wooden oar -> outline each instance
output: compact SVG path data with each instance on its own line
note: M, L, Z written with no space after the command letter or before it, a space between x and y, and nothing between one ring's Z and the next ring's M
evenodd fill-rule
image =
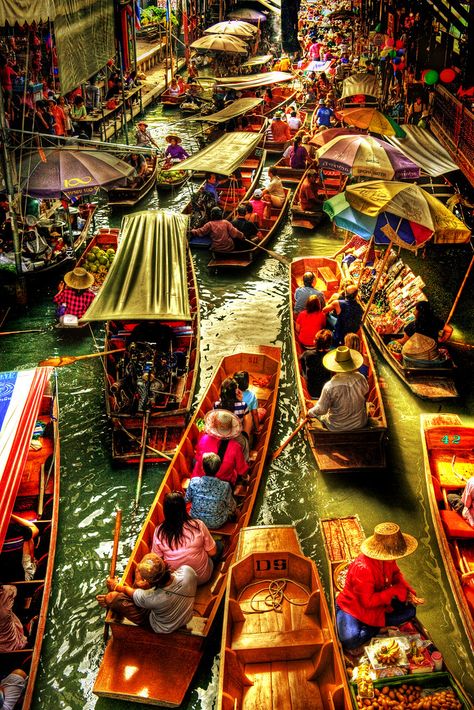
M146 443L146 448L150 451L162 457L166 460L171 461L172 457L157 449L153 447L148 443ZM141 440L126 429L118 419L118 424L121 428L124 433L132 440L140 444L141 444Z
M305 417L294 430L291 434L276 451L272 454L272 460L276 460L280 455L286 447L305 425L309 418L310 417Z
M452 345L456 347L472 350L474 350L474 345L472 344L466 343L459 341L447 340L445 345Z
M59 356L50 358L42 361L38 363L38 367L44 367L48 366L55 367L60 367L72 364L76 362L81 360L104 356L114 353L121 352L125 351L125 347L113 350L96 353L77 356Z
M8 331L0 332L0 336L14 335L19 334L37 332L43 332L43 329L30 329L14 331Z
M119 507L116 512L116 517L114 531L113 546L111 559L109 571L109 577L113 578L116 573L116 566L118 554L118 549L121 529L122 517L122 511ZM107 642L109 630L109 625L106 621L104 628L104 641Z
M141 449L137 481L136 493L135 498L135 510L137 510L140 497L142 484L144 463L145 462L146 446L148 433L148 429L150 413L150 408L146 412L143 422L142 434Z
M268 249L262 246L258 243L245 239L244 241L249 244L260 249L268 254L273 258L279 261L286 266L289 267L291 266L291 261L282 255L274 251Z

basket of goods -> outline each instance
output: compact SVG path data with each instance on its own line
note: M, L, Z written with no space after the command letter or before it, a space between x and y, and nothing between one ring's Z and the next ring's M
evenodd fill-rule
M91 287L91 291L98 291L101 287L115 258L115 250L112 246L104 250L97 246L93 246L87 254L83 265L86 270L94 276L94 283Z
M368 657L372 667L375 671L378 678L395 676L408 674L409 668L409 661L407 655L407 651L410 646L409 642L405 636L373 639L366 649L366 653Z

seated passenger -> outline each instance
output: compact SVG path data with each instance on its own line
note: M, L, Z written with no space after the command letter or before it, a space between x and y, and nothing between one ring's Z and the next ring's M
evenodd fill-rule
M200 228L191 229L190 234L194 237L210 236L211 240L210 249L216 252L229 252L241 249L245 249L246 243L243 241L244 237L243 233L234 227L228 220L223 218L222 210L218 207L213 207L211 211L211 217L209 221Z
M215 478L221 465L221 458L216 453L204 453L202 457L202 465L205 476L192 478L187 489L185 498L186 502L191 502L191 517L202 521L208 528L215 529L222 527L235 512L236 505L229 482Z
M64 281L60 283L58 293L54 296L53 300L57 307L57 314L60 321L66 315L70 315L74 316L79 320L85 313L95 297L95 293L89 289L94 283L94 276L81 267L77 267L64 275Z
M364 310L357 300L358 290L357 285L349 285L345 287L342 299L339 294L335 294L324 308L324 312L328 314L334 311L336 315L334 326L333 343L336 347L343 344L345 336L349 333L357 333L361 324Z
M232 225L239 231L243 234L246 239L250 240L258 234L258 229L257 225L253 222L246 218L247 214L247 209L245 205L241 204L237 210L237 218L232 221Z
M446 496L451 507L462 516L471 527L474 528L474 475L468 479L468 480L462 493L450 493Z
M17 594L17 589L15 585L0 585L0 653L10 653L24 648L27 644L27 638L24 633L22 622L13 611L14 602Z
M263 195L263 189L256 189L252 197L248 203L252 206L253 213L257 216L257 223L260 228L263 223L264 218L266 209L266 202L262 199Z
M350 349L355 350L363 355L363 363L357 371L364 375L368 379L369 371L369 360L367 356L362 353L362 349L360 337L354 333L348 333L344 339L344 345Z
M149 554L144 556L137 568L136 582L134 587L127 584L120 584L117 577L105 580L109 591L106 595L101 594L96 596L99 605L111 610L138 625L158 633L170 633L184 625L192 618L197 582L196 573L192 567L184 565L172 571L162 558L155 554Z
M326 326L326 317L321 308L321 304L317 295L310 295L307 301L305 310L299 313L296 319L295 328L300 344L307 348L311 348L313 346L316 334L318 332Z
M323 293L315 288L314 285L316 278L314 273L310 271L304 273L303 278L303 286L296 288L294 296L295 296L294 311L295 317L304 310L309 297L312 295L318 296L323 309L325 305L325 301Z
M255 432L259 428L258 405L258 400L254 392L249 387L249 375L248 371L235 372L233 378L237 383L242 395L243 402L247 405L251 415Z
M237 381L230 377L224 379L221 384L220 399L214 403L214 409L224 409L236 415L242 421L242 433L238 439L239 443L243 447L245 460L248 460L249 448L248 442L252 429L252 419L247 405L243 399L243 394L238 385Z
M323 358L329 351L331 347L332 337L331 331L324 329L317 332L314 341L314 348L304 352L300 358L302 372L306 380L308 391L311 398L320 398L322 388L331 376L330 372L323 366Z
M335 431L348 431L363 428L367 423L366 397L369 390L367 379L357 371L363 363L363 358L361 354L344 346L340 346L325 355L323 359L323 366L333 373L330 380L324 385L319 399L315 406L307 411L310 418L316 417L329 429Z
M27 674L21 669L15 669L4 677L0 677L0 707L4 710L13 710L17 705L25 689L27 680Z
M212 558L218 554L218 547L206 526L201 520L195 520L187 513L184 495L179 492L174 492L166 495L163 506L164 520L155 530L153 538L152 551L162 557L172 571L176 570L183 565L187 565L193 568L196 573L198 585L206 583L211 576L213 569L213 562ZM219 552L223 543L219 542Z
M412 336L416 333L426 336L434 340L435 343L448 341L453 331L452 326L445 326L443 321L439 317L434 314L428 301L419 301L415 306L415 319L407 325L404 330L404 336L398 340L398 344L404 344Z
M192 476L203 476L204 472L202 464L202 458L205 453L216 453L222 461L216 477L221 480L228 481L233 488L239 476L245 476L249 467L244 458L242 448L237 440L242 430L242 425L238 417L224 410L212 410L205 415L205 432L199 437L195 453L195 464Z

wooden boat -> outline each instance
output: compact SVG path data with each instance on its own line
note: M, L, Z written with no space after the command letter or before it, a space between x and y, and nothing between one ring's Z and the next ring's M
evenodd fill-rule
M108 615L111 633L93 690L96 695L171 707L180 706L189 687L203 654L204 646L213 625L224 594L227 571L235 558L239 531L249 523L263 473L276 406L280 373L280 348L262 346L257 353L237 353L223 358L189 424L159 489L139 535L123 576L123 581L132 584L135 567L151 547L155 528L163 519L163 502L167 492L183 490L187 486L200 429L199 423L218 398L221 382L238 370L247 370L250 374L250 381L261 406L265 408L265 416L258 434L251 447L249 482L236 487L235 494L239 499L240 516L237 523L230 523L211 533L225 544L224 559L215 569L208 583L198 587L194 605L195 614L187 626L167 635L153 633L138 627L122 623Z
M288 141L280 142L274 141L271 137L271 123L267 130L267 135L268 137L265 141L265 148L269 154L274 154L281 155L284 151L288 144ZM298 111L298 115L302 122L301 127L297 130L291 130L292 138L299 131L303 130L306 123L308 115L305 110Z
M273 100L269 103L271 104L265 103L263 109L263 114L266 116L273 114L279 110L284 109L284 107L295 100L298 93L296 89L286 86L277 86L272 88Z
M360 430L336 432L325 429L317 419L310 420L305 427L306 434L319 469L324 472L354 471L386 468L385 446L387 431L387 422L382 397L372 356L364 335L360 332L363 353L369 360L369 373L368 377L369 391L368 397L369 425ZM303 274L309 270L317 276L316 288L325 294L326 301L338 290L341 274L337 260L326 257L303 257L292 261L290 272L290 317L293 357L297 381L297 388L301 414L306 416L308 404L312 401L300 365L300 358L304 351L296 337L293 309L295 289L303 285Z
M299 184L303 176L306 171L306 168L299 169L291 167L287 162L286 158L281 157L275 164L274 167L278 170L278 175L282 181L286 185L295 186Z
M266 247L274 236L287 210L291 192L288 188L284 188L286 197L282 206L278 208L272 206L270 218L264 220L258 234L258 242L244 250L237 250L229 252L212 252L212 257L208 264L208 268L221 269L238 269L246 268L252 264L256 257L264 253L260 247ZM236 210L228 219L236 219ZM247 196L242 200L247 201Z
M159 99L164 108L167 109L179 108L185 99L185 92L177 96L170 93L169 88L165 88L159 95Z
M421 432L427 488L432 518L440 550L454 597L463 622L463 627L474 650L474 539L474 530L461 515L450 508L447 499L449 493L458 492L465 487L467 480L474 475L474 459L472 454L474 443L474 428L462 425L462 421L456 414L441 414L421 415Z
M436 401L451 400L459 396L455 382L456 369L452 359L448 357L442 366L411 367L405 366L402 360L398 360L388 346L390 342L399 338L403 334L384 334L377 331L369 313L364 323L364 327L370 338L391 368L414 394L422 399Z
M35 682L39 669L42 643L45 632L48 606L52 585L58 525L60 475L60 458L57 392L49 393L49 380L52 372L51 368L39 368L20 372L21 376L29 389L19 416L18 425L10 436L5 431L0 431L0 437L12 453L2 477L2 508L0 514L0 551L0 584L15 585L17 592L13 611L29 630L26 648L8 653L0 653L0 679L4 677L13 670L20 668L26 672L28 679L24 695L16 706L16 710L28 710L32 707ZM22 538L11 538L3 543L12 512L33 522L40 531L35 543L36 571L31 581L25 581L24 574L19 580L13 557L21 556ZM45 428L38 440L41 446L37 451L29 448L33 432L38 426L39 420ZM7 378L19 373L2 373L2 383L5 387Z
M170 171L166 169L162 169L158 174L156 180L156 188L160 191L171 191L176 190L185 184L190 178L192 174L188 171Z
M325 216L322 206L324 201L344 190L347 177L336 171L332 171L320 169L318 172L318 195L321 201L319 207L313 211L303 210L300 204L300 194L304 180L306 180L307 170L303 175L294 194L290 209L292 216L292 226L300 228L312 230L316 228Z
M158 163L156 155L146 156L147 166L147 172L142 182L137 187L128 186L120 187L116 187L108 191L108 199L110 207L132 207L136 205L154 189L156 182Z
M241 529L235 562L230 568L227 580L217 710L255 710L325 708L336 710L351 710L352 704L349 689L336 635L320 578L315 563L303 555L295 528L291 526L260 526Z
M443 662L442 671L434 671L430 654L436 649L427 629L426 629L417 618L400 627L400 636L419 637L429 646L423 653L425 660L421 663L413 663L408 652L409 672L405 675L373 679L373 691L375 696L367 700L364 694L358 695L358 688L354 680L349 684L355 709L377 702L377 695L386 687L395 694L404 689L400 686L421 688L429 699L430 690L433 694L440 689L446 689L452 692L463 710L469 710L472 706L461 686ZM344 587L348 564L360 553L360 544L366 537L357 515L341 518L333 518L321 519L321 526L330 575L330 592L333 604L333 619L335 615L334 606L338 594ZM349 679L353 674L352 668L354 661L348 655L344 655ZM396 707L402 708L421 707L414 703L406 704L407 697L404 702ZM448 707L441 702L440 708ZM437 707L430 704L426 707ZM384 704L377 707L388 707Z

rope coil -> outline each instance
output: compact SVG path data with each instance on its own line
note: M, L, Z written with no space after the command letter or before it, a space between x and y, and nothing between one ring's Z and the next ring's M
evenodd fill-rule
M241 610L245 614L265 613L271 611L278 613L282 613L284 599L290 604L297 606L306 606L307 600L300 602L290 599L285 592L288 582L292 583L304 592L309 600L309 592L305 586L289 578L279 578L277 579L264 579L255 581L245 586L240 593L238 601L241 599L245 591L251 587L268 583L268 587L258 589L253 595L250 600L251 611ZM256 601L264 603L268 608L264 609L255 608ZM258 595L267 591L265 598L257 600Z

